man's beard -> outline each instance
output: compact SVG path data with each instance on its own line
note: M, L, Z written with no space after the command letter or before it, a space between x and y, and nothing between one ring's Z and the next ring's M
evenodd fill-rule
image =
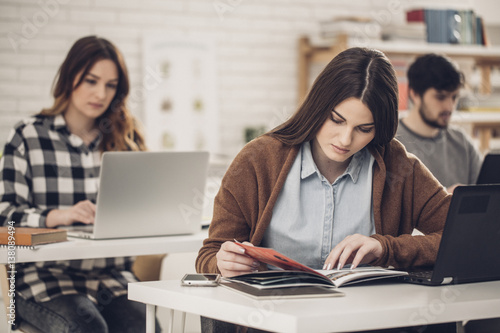
M419 108L419 113L424 123L433 128L444 129L448 127L449 123L450 122L446 122L442 124L438 122L440 114L442 114L446 112L442 112L439 114L437 119L431 119L426 115L425 110L425 104L421 104Z

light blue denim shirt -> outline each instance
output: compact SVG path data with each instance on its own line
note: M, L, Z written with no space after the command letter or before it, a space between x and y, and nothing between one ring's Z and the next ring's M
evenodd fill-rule
M284 184L273 210L273 214L270 225L266 231L261 246L272 248L301 263L315 269L321 269L327 257L336 244L351 234L358 233L369 236L375 233L374 221L372 205L372 183L374 158L366 147L355 154L345 172L331 184L319 171L313 159L310 142L305 142L302 146Z

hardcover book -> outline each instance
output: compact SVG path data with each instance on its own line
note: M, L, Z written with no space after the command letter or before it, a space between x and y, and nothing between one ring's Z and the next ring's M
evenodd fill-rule
M0 245L30 246L65 241L67 240L67 234L66 230L46 228L17 227L9 227L5 226L0 228Z

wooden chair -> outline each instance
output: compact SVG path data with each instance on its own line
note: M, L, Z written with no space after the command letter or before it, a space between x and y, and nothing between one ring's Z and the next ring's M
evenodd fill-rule
M162 262L166 255L164 254L157 255L153 255L137 256L136 260L133 265L132 270L137 277L140 281L155 281L160 279L161 270Z

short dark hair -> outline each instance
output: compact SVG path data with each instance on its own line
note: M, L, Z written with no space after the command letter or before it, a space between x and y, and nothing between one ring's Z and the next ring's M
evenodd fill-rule
M445 56L433 53L431 53L419 57L412 63L407 72L408 82L409 88L419 95L422 96L429 88L433 88L437 90L448 91L453 91L463 86L464 84L464 78L463 74L453 62Z
M318 76L304 101L291 118L268 133L286 144L295 145L312 140L335 107L349 98L357 98L371 110L374 119L375 137L370 144L383 145L388 143L394 138L398 123L398 85L394 69L387 57L380 51L371 49L355 47L346 50L337 55L324 69Z

